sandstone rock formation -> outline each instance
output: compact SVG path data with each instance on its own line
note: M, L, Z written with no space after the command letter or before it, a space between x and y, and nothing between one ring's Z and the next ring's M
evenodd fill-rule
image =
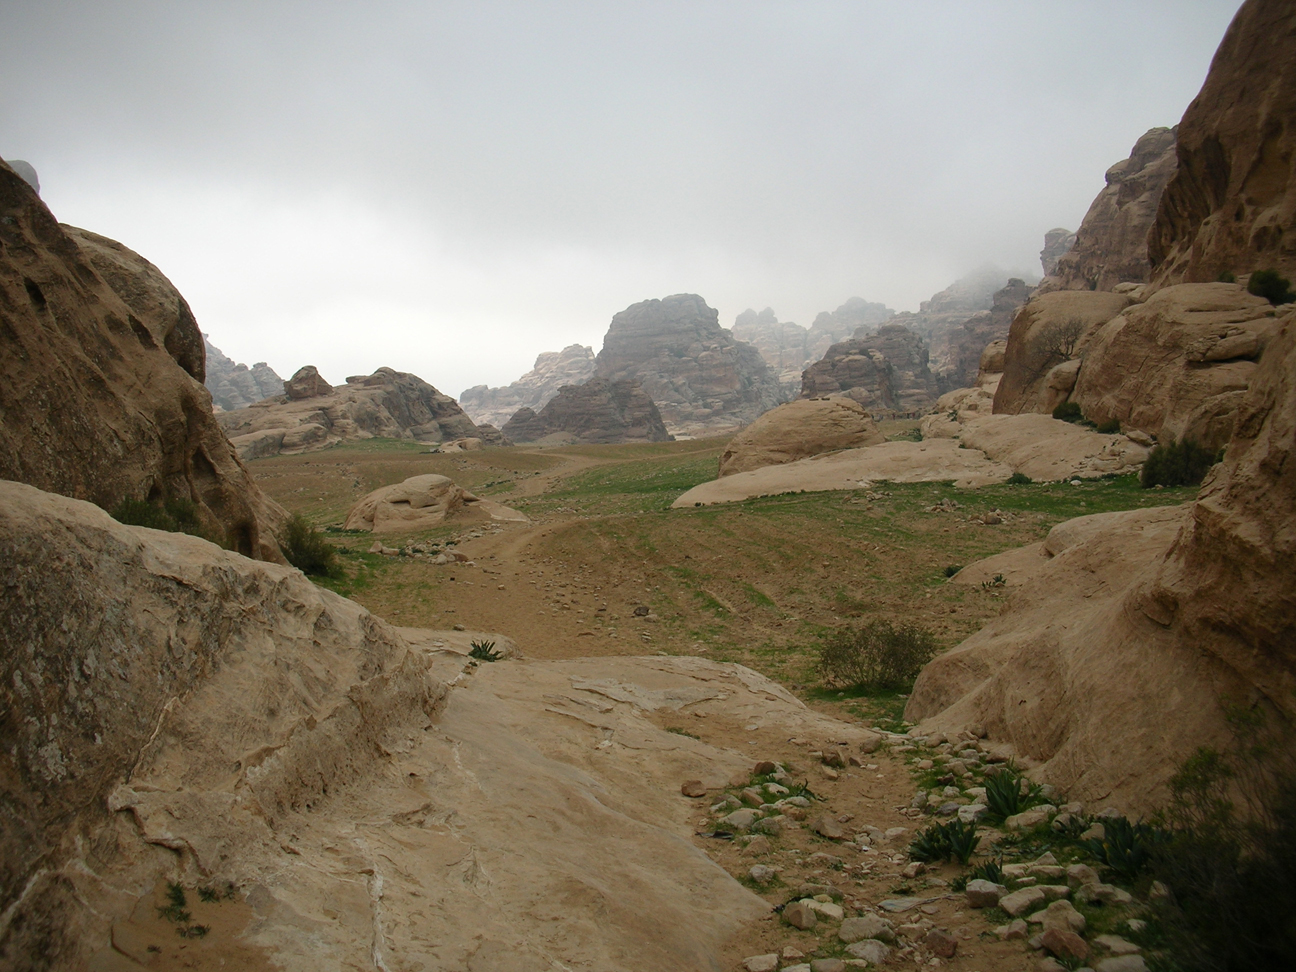
M732 439L719 460L719 477L762 467L790 462L827 452L879 444L885 441L867 411L852 399L841 397L824 399L805 399L786 403L766 413Z
M59 225L28 183L0 163L0 300L6 335L0 346L0 476L114 508L125 499L184 499L196 504L202 527L247 555L279 559L275 535L287 515L253 483L211 413L211 399L204 387L203 338L184 299L152 264L119 244L89 232Z
M341 441L379 437L410 439L431 443L464 438L480 438L490 443L500 439L475 425L454 401L416 376L381 367L370 376L350 376L344 386L333 387L310 365L299 370L285 385L286 394L216 416L243 459L316 450Z
M821 360L810 367L803 373L801 398L812 398L835 394L846 394L873 412L916 414L926 410L939 396L937 381L928 368L927 350L921 338L904 326L892 323L879 327L876 333L859 336L832 346Z
M559 352L544 352L537 356L533 369L508 386L492 389L485 385L478 385L464 391L459 398L459 404L478 425L487 424L502 428L519 408L525 407L537 412L554 397L562 386L582 384L594 376L595 356L592 348L578 344L571 344Z
M735 338L755 347L769 366L774 370L785 393L790 396L799 393L801 374L805 367L820 355L811 355L806 328L792 322L780 322L772 309L767 307L760 312L748 309L738 315L731 330Z
M38 175L36 169L29 163L24 160L15 159L11 159L6 162L12 170L31 186L38 196L40 192L40 184Z
M1275 327L1275 308L1232 283L1171 285L1100 326L1089 338L1070 398L1090 421L1101 423L1118 420L1123 428L1139 430L1157 438L1191 439L1212 452L1224 446L1232 435L1235 417L1269 334Z
M1055 228L1046 232L1044 246L1040 254L1041 266L1046 277L1053 275L1056 269L1058 260L1069 251L1076 241L1076 233L1064 228Z
M881 303L867 301L859 297L852 297L832 312L824 311L818 314L806 333L806 364L822 359L830 346L851 337L862 328L871 329L895 316L895 311Z
M504 427L503 434L512 442L545 444L649 442L671 441L673 437L667 432L660 411L637 380L612 381L596 378L578 386L566 386L537 413L528 408L519 409Z
M942 387L966 388L976 386L982 367L982 356L987 347L1007 340L1013 318L1018 310L1029 298L1032 288L1019 278L1010 278L1004 287L994 293L990 309L976 313L959 325L945 331L945 368L938 376Z
M1088 290L1109 291L1122 282L1142 283L1148 280L1151 269L1148 250L1148 234L1155 219L1162 194L1176 169L1176 128L1152 128L1137 141L1129 157L1109 168L1105 176L1107 184L1092 203L1077 232L1075 242L1065 254L1059 257L1052 273L1040 286L1041 294L1056 290Z
M426 474L408 478L401 483L382 487L369 493L355 504L348 513L343 527L348 530L363 530L378 533L392 533L423 529L439 525L449 517L464 512L477 512L483 518L521 522L527 521L525 515L494 502L480 498L458 486L448 477L435 474Z
M210 343L209 335L203 334L206 368L205 385L210 393L216 406L223 411L235 410L270 397L284 394L284 380L271 369L266 362L258 362L250 368L244 364L235 362Z
M753 346L737 340L718 323L718 314L696 295L684 294L640 302L615 315L597 357L596 376L613 382L636 378L660 411L667 428L675 433L717 433L747 424L782 400L777 377Z
M976 722L1039 765L1035 775L1067 789L1073 798L1108 800L1148 811L1166 797L1162 785L1195 748L1228 743L1227 706L1238 703L1267 714L1269 729L1290 739L1296 709L1296 654L1292 619L1296 617L1296 579L1286 566L1296 554L1296 539L1289 527L1296 510L1296 315L1289 311L1269 343L1241 404L1225 459L1211 474L1196 502L1185 507L1107 514L1058 525L1041 547L999 556L999 564L1032 562L1031 577L1014 594L1007 613L923 670L905 714L934 729Z
M1290 120L1296 116L1296 12L1286 0L1247 0L1238 10L1215 55L1202 90L1186 110L1179 127L1176 171L1161 199L1148 240L1155 285L1213 281L1226 271L1240 276L1258 269L1277 268L1289 277L1296 277L1296 137Z

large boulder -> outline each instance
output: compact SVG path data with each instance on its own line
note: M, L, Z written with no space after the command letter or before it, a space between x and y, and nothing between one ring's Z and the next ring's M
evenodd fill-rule
M566 386L537 413L529 408L519 409L501 431L511 442L523 443L564 444L579 442L588 444L673 441L657 406L637 380L611 380L596 378L578 386Z
M999 619L923 669L906 708L906 717L934 730L976 723L1038 765L1037 775L1082 800L1103 799L1137 811L1149 811L1167 796L1163 785L1195 748L1228 743L1229 707L1241 703L1268 714L1269 728L1290 741L1296 709L1296 576L1289 567L1296 559L1296 311L1288 311L1268 344L1240 404L1225 460L1212 472L1195 504L1101 515L1081 529L1059 524L1039 552L1024 551L1035 564Z
M459 396L459 404L478 425L489 424L493 427L501 427L522 407L537 411L550 401L564 386L582 384L594 376L595 356L591 347L573 343L559 352L544 352L537 356L533 369L508 386L497 388L480 385L467 389Z
M800 400L784 404L768 412L730 441L720 459L719 472L720 477L766 466L784 463L831 451L874 445L885 441L868 412L850 398L836 397L826 399Z
M1148 234L1156 216L1163 192L1176 170L1176 128L1152 128L1137 140L1129 157L1111 166L1105 174L1106 184L1091 205L1067 251L1058 257L1049 276L1040 284L1040 294L1056 290L1087 290L1110 291L1120 283L1148 281L1151 270L1148 249Z
M438 526L451 516L463 512L477 512L496 520L526 521L525 515L488 500L484 500L461 488L448 477L435 474L424 474L372 491L352 506L345 520L344 529L386 533L405 532Z
M27 182L0 162L0 300L5 327L0 342L0 476L114 509L124 500L182 500L194 503L202 529L248 555L279 560L275 536L287 514L254 484L212 414L211 397L203 386L205 372L203 338L185 300L153 264L120 244L84 230L59 225Z
M454 400L416 376L384 367L367 376L349 376L345 385L333 387L311 365L301 369L285 383L286 394L218 415L218 420L243 459L313 451L344 441L380 437L415 440L432 444L464 438L480 438L495 445L501 438L475 425Z
M614 316L596 361L596 377L610 381L637 380L657 407L670 431L690 434L728 431L747 424L783 400L778 378L753 346L737 340L718 323L718 313L695 294L681 294L637 303Z
M1235 284L1182 284L1161 290L1096 329L1090 337L1070 395L1090 421L1101 423L1118 420L1123 428L1139 430L1158 438L1190 439L1215 452L1232 436L1234 419L1266 341L1275 324L1273 306Z
M1148 240L1154 287L1183 282L1212 282L1227 272L1239 275L1272 267L1296 278L1296 130L1290 121L1296 116L1296 9L1286 0L1247 0L1238 10L1215 55L1201 91L1186 110L1178 128L1177 169L1162 196Z

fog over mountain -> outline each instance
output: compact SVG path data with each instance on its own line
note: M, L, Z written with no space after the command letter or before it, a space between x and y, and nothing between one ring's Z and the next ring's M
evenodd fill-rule
M769 307L801 323L855 295L906 311L979 264L1033 269L1047 229L1077 226L1102 183L1101 173L1152 126L1175 124L1198 90L1236 1L1184 0L888 4L847 2L646 4L445 2L326 5L299 2L183 4L158 0L0 4L0 157L25 159L38 170L43 197L60 220L116 238L157 265L187 297L202 329L234 360L266 361L282 375L311 362L332 382L387 365L447 389L507 384L531 367L537 353L575 343L598 346L613 313L644 299L696 292L728 323L746 307Z

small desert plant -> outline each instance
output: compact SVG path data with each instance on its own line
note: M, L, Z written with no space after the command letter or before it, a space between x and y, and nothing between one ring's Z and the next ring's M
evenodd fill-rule
M1101 423L1097 426L1096 431L1102 434L1119 434L1121 431L1121 424L1119 419L1114 418Z
M492 641L473 640L470 644L470 648L469 657L476 660L488 662L494 662L499 660L503 657L503 653L494 650L496 642Z
M309 522L295 513L287 522L281 542L281 548L287 561L305 574L319 576L336 576L339 570L336 549Z
M1225 270L1220 273L1217 278L1217 282L1228 283L1236 283L1236 275L1233 271Z
M1144 463L1140 476L1140 485L1146 489L1159 485L1166 486L1194 486L1200 484L1211 467L1217 460L1215 454L1186 439L1177 443L1172 439L1153 448Z
M1132 824L1123 816L1103 819L1104 837L1100 839L1090 839L1084 842L1085 847L1093 857L1127 881L1132 881L1151 863L1156 844L1165 841L1169 836L1166 831L1143 822Z
M1039 786L1032 783L1019 773L1012 764L1007 764L996 774L985 779L987 818L995 822L1001 822L1005 819L1043 802Z
M946 566L944 570L944 575L946 578L950 578L954 576L962 569L962 565L956 565L952 564Z
M1025 474L1020 472L1014 472L1007 481L1007 485L1028 485L1033 483L1033 479Z
M935 823L916 834L909 848L909 856L914 860L925 862L948 861L955 859L966 866L977 846L976 825L955 819L946 824Z
M919 625L906 623L895 625L883 620L874 620L856 628L842 628L828 636L819 648L818 669L830 687L857 687L866 689L907 690L923 667L938 652L938 645L932 633Z
M1082 423L1084 420L1083 412L1079 404L1071 401L1066 401L1055 407L1052 412L1052 418L1059 420L1074 423Z
M111 511L112 517L123 524L146 527L171 532L183 532L197 535L200 531L198 508L194 501L176 496L161 503L154 503L146 500L124 499Z
M1265 298L1274 306L1296 301L1296 294L1292 291L1290 281L1273 269L1254 271L1248 280L1247 289L1251 294Z
M996 859L987 861L973 868L968 877L969 880L983 880L1002 885L1004 878L1001 860Z

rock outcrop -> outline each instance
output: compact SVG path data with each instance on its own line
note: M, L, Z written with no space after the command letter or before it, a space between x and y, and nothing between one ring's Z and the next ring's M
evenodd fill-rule
M1066 789L1075 800L1103 799L1141 811L1151 810L1167 796L1162 786L1198 746L1228 745L1228 707L1239 703L1267 715L1268 728L1290 742L1296 713L1296 577L1288 567L1296 555L1296 455L1296 315L1288 311L1269 342L1237 413L1225 460L1210 474L1197 501L1185 507L1104 514L1058 525L1042 545L999 556L999 563L1030 563L1029 574L999 619L929 665L917 681L905 716L935 730L976 723L1038 765L1035 775Z
M806 333L806 364L822 359L830 346L853 336L862 328L871 330L895 316L895 311L881 303L867 301L859 297L852 297L832 312L824 311L818 314Z
M439 525L449 517L464 513L478 513L478 518L522 522L527 521L525 515L489 500L484 500L461 488L448 477L435 474L427 474L408 478L403 482L375 489L356 503L348 513L343 527L348 530L360 530L378 533L393 533L424 529Z
M493 444L500 443L499 434L476 426L453 399L416 376L381 367L371 375L348 377L346 384L335 388L323 379L313 366L304 367L285 383L285 394L230 412L221 413L216 417L243 459L315 451L341 441L379 437L409 439L434 444L457 439L478 438Z
M662 442L674 439L664 425L661 412L637 380L612 381L596 378L578 386L566 386L537 413L528 408L519 409L501 431L508 440L517 443L567 444L578 442L590 444L636 442Z
M57 223L29 183L0 163L0 298L4 327L0 355L0 476L114 509L124 499L183 500L195 503L202 528L247 555L279 559L275 536L287 515L254 484L213 417L210 396L202 384L205 375L203 339L185 300L153 264L113 240Z
M1275 308L1233 283L1171 285L1098 327L1088 339L1069 399L1080 406L1085 417L1098 424L1119 420L1122 428L1139 430L1156 438L1190 439L1213 452L1224 446L1231 437L1237 412L1275 322Z
M1247 0L1238 10L1215 55L1201 91L1184 113L1178 132L1177 169L1162 195L1148 242L1155 286L1184 282L1211 282L1228 272L1241 276L1255 270L1273 268L1296 278L1296 133L1290 120L1296 116L1296 11L1286 0Z
M640 302L615 315L597 357L596 377L615 382L635 378L657 406L668 429L678 434L718 433L745 425L783 400L777 377L754 347L738 340L718 323L718 314L696 295L684 294Z
M1076 233L1064 228L1055 228L1046 232L1044 246L1040 253L1041 264L1045 277L1053 276L1059 259L1068 252L1075 242L1077 237Z
M918 414L929 408L939 395L938 383L928 367L927 349L920 337L905 327L894 323L881 326L876 333L859 336L832 346L821 360L810 367L803 373L801 398L813 398L844 393L874 413Z
M966 388L976 386L981 371L982 355L988 346L1007 341L1012 321L1017 311L1030 297L1032 288L1020 278L1010 278L1005 286L993 294L991 308L972 315L959 326L949 328L945 333L945 368L937 377L942 387Z
M748 309L738 315L731 330L735 338L754 346L775 373L785 394L792 395L799 391L802 371L813 359L808 348L807 329L793 322L780 322L772 309L767 307L760 312Z
M535 411L542 409L558 392L563 386L582 384L594 376L595 356L591 347L573 343L559 352L544 352L537 356L533 369L508 386L497 388L480 385L464 390L459 399L459 404L476 423L502 428L518 409L525 407Z
M22 969L125 968L170 956L178 925L162 922L148 938L139 926L155 916L153 889L175 881L200 909L198 887L231 890L197 952L214 967L299 972L323 968L619 968L649 971L720 967L725 942L770 908L691 844L695 809L677 795L680 778L717 788L752 766L748 757L661 730L653 719L704 701L715 717L740 723L754 712L816 738L857 740L858 730L822 717L755 672L694 658L594 659L465 666L468 636L394 628L287 567L256 563L195 538L123 526L88 504L6 482L0 485L0 552L9 580L0 620L8 640L0 668L0 798L7 809L0 832L0 965ZM604 734L626 742L590 757L592 740Z
M206 365L205 385L212 396L215 405L223 412L245 407L255 402L284 394L284 380L265 362L257 362L250 368L244 364L235 362L210 343L209 336L204 334Z
M1118 284L1147 282L1151 271L1148 247L1148 234L1156 217L1161 197L1176 169L1176 128L1152 128L1137 141L1129 157L1111 166L1105 176L1107 185L1097 196L1085 216L1069 250L1058 259L1052 273L1040 286L1041 294L1056 290L1087 290L1110 291Z
M786 403L766 413L732 439L723 452L719 465L719 477L767 466L785 463L828 452L879 444L885 441L869 414L861 405L849 398L836 397L824 399L805 399Z

